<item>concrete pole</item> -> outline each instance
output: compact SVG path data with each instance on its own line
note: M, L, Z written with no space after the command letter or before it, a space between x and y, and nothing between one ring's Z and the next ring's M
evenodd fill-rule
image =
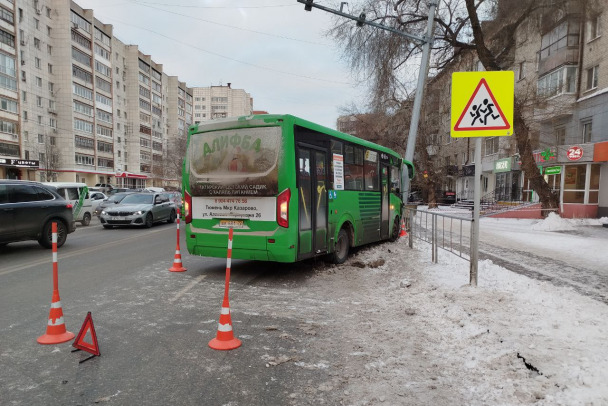
M422 99L424 94L425 84L428 75L430 55L431 48L434 40L433 34L434 32L434 20L438 4L437 0L429 0L429 9L425 39L422 50L421 64L420 67L411 120L405 155L404 159L413 163L418 128L420 116ZM403 187L404 194L402 198L404 202L407 202L410 190L410 182L409 177L405 177L406 183Z
M475 161L474 197L473 221L471 227L471 237L470 268L470 285L477 286L478 280L478 269L479 225L480 207L482 166L481 159L482 137L476 137L475 149L475 153L474 157Z

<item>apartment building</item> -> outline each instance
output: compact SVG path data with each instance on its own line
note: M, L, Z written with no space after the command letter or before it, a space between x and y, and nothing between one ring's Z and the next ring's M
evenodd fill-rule
M193 89L194 105L193 103L194 122L198 123L209 120L234 116L248 115L253 113L253 100L250 94L241 89L233 89L230 82L225 86L195 87Z
M565 9L549 8L530 16L517 32L517 45L512 56L510 69L515 72L516 99L525 100L524 113L529 124L535 159L547 182L559 196L561 215L565 217L599 217L608 215L608 113L608 37L601 27L608 27L608 11L604 2L583 2L571 1ZM472 142L468 139L450 139L450 72L484 70L474 53L464 55L432 80L428 85L424 121L430 133L427 140L428 148L437 166L445 175L442 186L444 190L455 190L459 199L472 198L474 169ZM482 145L482 196L494 201L524 201L533 202L538 200L521 168L514 137L484 137Z
M130 187L161 186L177 180L176 173L168 177L165 170L169 139L185 138L188 126L192 121L192 93L184 83L165 73L162 66L140 51L136 45L126 45L113 35L112 27L96 19L93 10L84 9L71 0L0 0L0 173L0 177L49 181L77 181L89 184L108 183Z

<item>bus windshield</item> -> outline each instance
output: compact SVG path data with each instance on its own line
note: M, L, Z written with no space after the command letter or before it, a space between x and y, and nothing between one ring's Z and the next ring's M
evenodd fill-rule
M216 131L203 133L192 134L189 145L190 183L192 196L270 196L278 193L278 159L281 143L281 127L258 127Z

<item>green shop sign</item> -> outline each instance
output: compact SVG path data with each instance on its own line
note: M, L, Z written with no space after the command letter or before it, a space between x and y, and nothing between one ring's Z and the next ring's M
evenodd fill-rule
M494 162L494 173L508 172L511 171L512 159L510 158L503 158L505 159L501 159Z
M550 167L546 167L545 169L545 173L546 175L550 175L561 174L561 166L554 166Z

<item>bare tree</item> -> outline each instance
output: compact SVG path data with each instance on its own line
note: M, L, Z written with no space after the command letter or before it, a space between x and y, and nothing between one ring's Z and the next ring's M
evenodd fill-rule
M550 7L555 9L564 5L567 0L463 0L443 0L436 17L435 42L433 48L433 73L444 69L467 53L474 52L486 70L493 71L511 69L516 43L516 33L529 17ZM372 92L370 103L374 110L393 111L396 104L408 96L407 89L411 89L412 75L408 65L417 66L422 48L391 33L368 26L358 28L351 22L337 18L334 27L328 33L343 45L343 56L350 61L352 70L362 78L371 81ZM423 37L427 15L427 0L363 0L360 5L367 19L400 30ZM539 172L532 152L535 145L531 138L531 123L525 112L527 107L522 100L516 100L514 115L514 130L523 170L545 209L557 209L560 199L551 189ZM357 7L351 5L351 10Z
M45 135L44 142L43 144L38 144L37 150L40 161L39 164L40 168L40 172L43 176L43 180L49 182L57 180L57 172L60 167L61 159L60 154L60 150L56 144L56 137Z
M173 137L168 141L165 159L165 165L164 165L166 177L169 179L174 179L181 183L182 173L182 164L186 153L187 145L187 140L186 136L178 137Z

